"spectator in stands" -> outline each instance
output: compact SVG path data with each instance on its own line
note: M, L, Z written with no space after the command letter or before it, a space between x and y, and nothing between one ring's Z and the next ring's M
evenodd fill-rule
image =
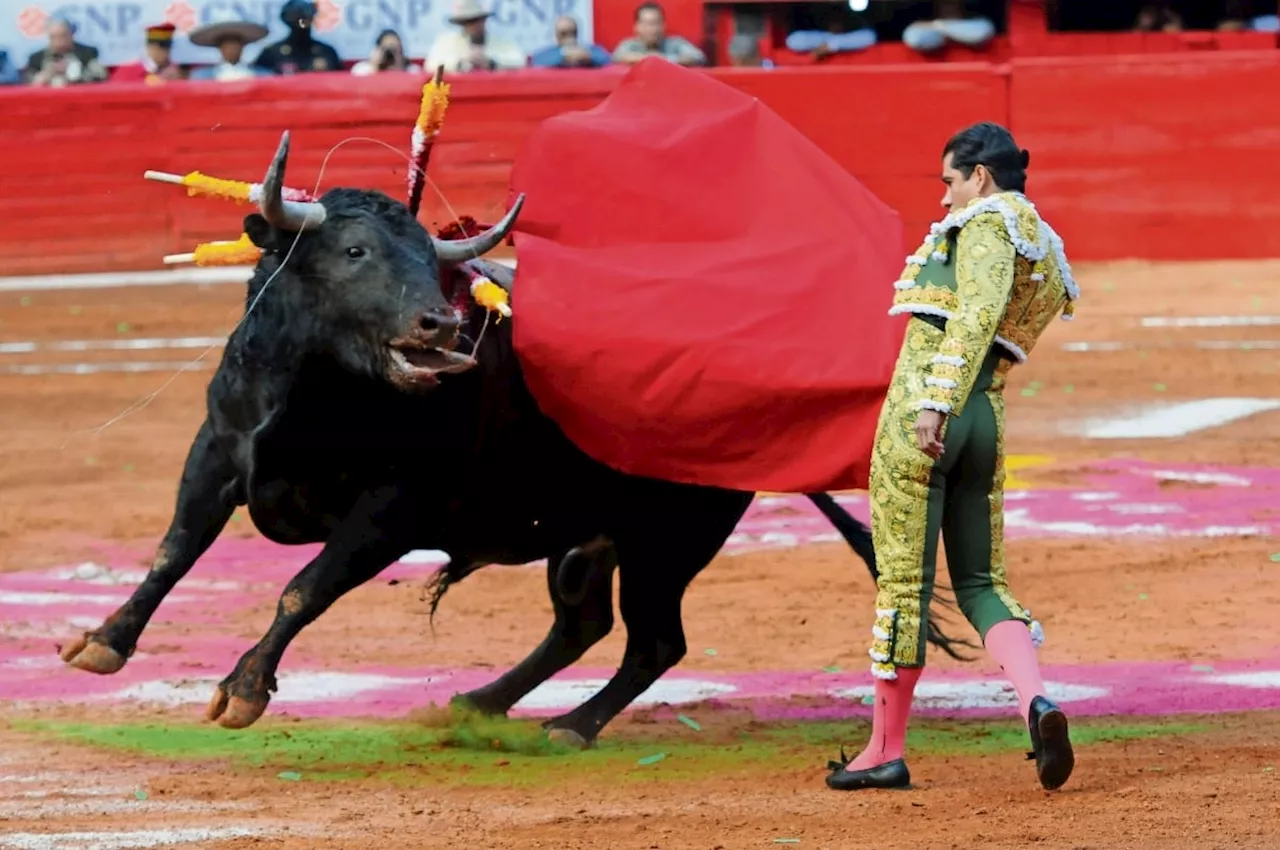
M658 56L685 66L704 65L708 62L703 51L681 36L667 35L665 27L665 12L658 2L644 2L635 11L635 36L624 40L618 45L613 54L613 61L625 64L634 64L650 56Z
M1256 15L1255 11L1261 11L1252 7L1257 6L1247 0L1226 0L1223 18L1218 25L1219 31L1243 31L1250 30L1270 32L1280 31L1280 17L1274 13L1276 7L1274 3L1269 3L1272 14Z
M74 42L75 26L65 19L55 18L50 21L48 29L48 46L30 55L24 74L30 84L36 86L63 87L67 85L103 82L109 75L99 60L99 52L97 48Z
M787 49L797 53L810 53L816 60L835 53L861 51L873 46L877 40L876 32L861 16L851 11L845 2L826 12L826 30L796 30L789 34L786 40Z
M264 48L254 62L254 66L270 74L287 75L298 73L335 71L341 70L342 64L337 51L330 45L313 38L311 27L317 13L316 4L310 0L287 0L281 10L281 20L288 26L290 31L287 37Z
M1160 31L1168 33L1176 33L1184 30L1181 15L1166 2L1157 2L1146 5L1139 11L1134 24L1134 30L1140 32L1153 32Z
M170 23L164 23L146 28L145 54L141 60L115 67L109 79L119 82L144 82L156 84L183 79L182 68L172 61L172 48L176 27Z
M268 35L267 28L259 24L241 19L229 11L224 11L214 15L211 21L192 30L188 37L193 46L214 47L221 53L222 61L215 65L194 69L189 76L190 80L232 81L267 76L266 72L244 61L243 53L246 46L261 40Z
M990 19L969 13L964 0L934 0L934 19L914 22L905 28L902 41L909 47L922 53L935 53L954 43L974 49L986 46L995 36L995 25Z
M6 85L17 84L21 82L21 76L16 66L12 63L6 50L0 49L0 85Z
M760 54L759 38L746 34L740 33L731 37L726 49L732 67L763 67L764 63Z
M611 63L610 54L601 46L593 43L585 44L579 42L579 30L577 21L572 16L564 15L556 19L555 26L555 45L540 49L531 55L530 64L535 67L552 67L571 68L600 67Z
M395 30L387 29L379 33L369 59L358 62L350 69L353 75L362 76L391 71L422 73L422 66L409 61L405 55L402 39Z
M446 71L463 71L514 69L526 67L528 63L527 57L520 47L508 39L487 32L487 19L493 14L481 6L479 0L456 0L449 21L460 29L440 34L430 49L426 67L433 70L442 65Z

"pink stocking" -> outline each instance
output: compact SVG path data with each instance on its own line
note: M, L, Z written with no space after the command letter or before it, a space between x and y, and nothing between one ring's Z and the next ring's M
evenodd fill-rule
M1021 716L1025 723L1028 717L1031 701L1037 696L1046 696L1045 687L1041 675L1035 650L1027 624L1016 620L1006 620L995 625L988 631L984 641L987 651L1001 667L1017 692Z
M896 667L897 680L875 680L873 726L870 740L866 747L845 769L851 771L869 769L903 757L905 749L905 739L914 690L923 668Z

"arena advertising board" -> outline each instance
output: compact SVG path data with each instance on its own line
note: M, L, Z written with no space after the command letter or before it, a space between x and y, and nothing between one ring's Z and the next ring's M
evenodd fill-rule
M173 56L181 63L217 62L216 50L192 46L185 36L196 26L231 15L270 28L269 37L247 49L246 56L255 57L262 46L286 36L288 30L279 17L284 0L128 0L124 2L41 2L24 4L21 0L1 0L0 5L0 50L7 50L16 64L25 65L30 54L46 46L46 28L52 17L64 17L76 26L76 41L98 48L103 64L114 65L137 61L142 56L146 27L171 22L177 29ZM368 58L378 34L386 28L399 32L410 57L423 58L438 35L449 30L452 0L316 0L318 12L314 25L316 37L334 47L343 59L356 60ZM580 37L585 43L592 39L592 0L490 0L483 4L494 12L489 22L490 31L511 38L528 53L554 43L554 20L561 15L570 15L578 21Z

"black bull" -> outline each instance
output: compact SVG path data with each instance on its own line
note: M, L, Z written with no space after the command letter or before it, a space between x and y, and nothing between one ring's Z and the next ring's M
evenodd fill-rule
M680 605L687 585L716 556L755 494L624 475L586 457L539 410L524 383L511 342L510 321L488 328L484 309L470 305L460 315L445 296L462 277L453 268L495 247L514 224L520 202L490 232L461 242L436 242L402 204L378 192L335 188L315 204L292 204L279 198L289 140L286 134L263 186L262 214L247 216L244 230L264 251L248 287L246 316L232 333L207 393L207 415L190 448L178 490L175 512L148 575L120 609L61 653L73 667L106 675L122 669L157 607L219 535L237 506L247 505L254 525L268 538L281 544L325 543L321 552L286 585L268 631L216 688L207 716L228 728L246 728L266 711L283 651L298 633L337 600L415 548L444 550L454 556L437 581L437 596L475 565L525 563L546 557L556 619L546 640L510 673L460 699L501 714L539 684L573 662L612 628L611 586L615 563L620 580L620 613L629 633L622 665L604 688L581 706L547 724L569 740L584 744L686 654ZM823 493L812 497L876 574L867 530ZM931 624L931 640L950 652L954 643ZM510 286L507 270L484 264L493 279Z

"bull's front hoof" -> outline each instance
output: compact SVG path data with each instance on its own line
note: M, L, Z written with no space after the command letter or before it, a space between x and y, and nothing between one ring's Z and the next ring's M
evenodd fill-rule
M218 686L215 690L214 694L206 711L206 719L211 722L217 721L223 714L228 706L229 698L226 692L222 686Z
M223 686L218 686L206 712L206 717L209 721L218 723L221 727L229 729L242 729L251 726L265 713L269 703L269 698L249 699L228 695Z
M60 655L63 661L74 668L103 675L113 674L121 670L127 663L127 657L96 639L94 633L85 633L82 637L63 649Z
M580 750L586 750L592 746L592 742L574 730L562 728L549 728L547 732L548 738L552 743Z

